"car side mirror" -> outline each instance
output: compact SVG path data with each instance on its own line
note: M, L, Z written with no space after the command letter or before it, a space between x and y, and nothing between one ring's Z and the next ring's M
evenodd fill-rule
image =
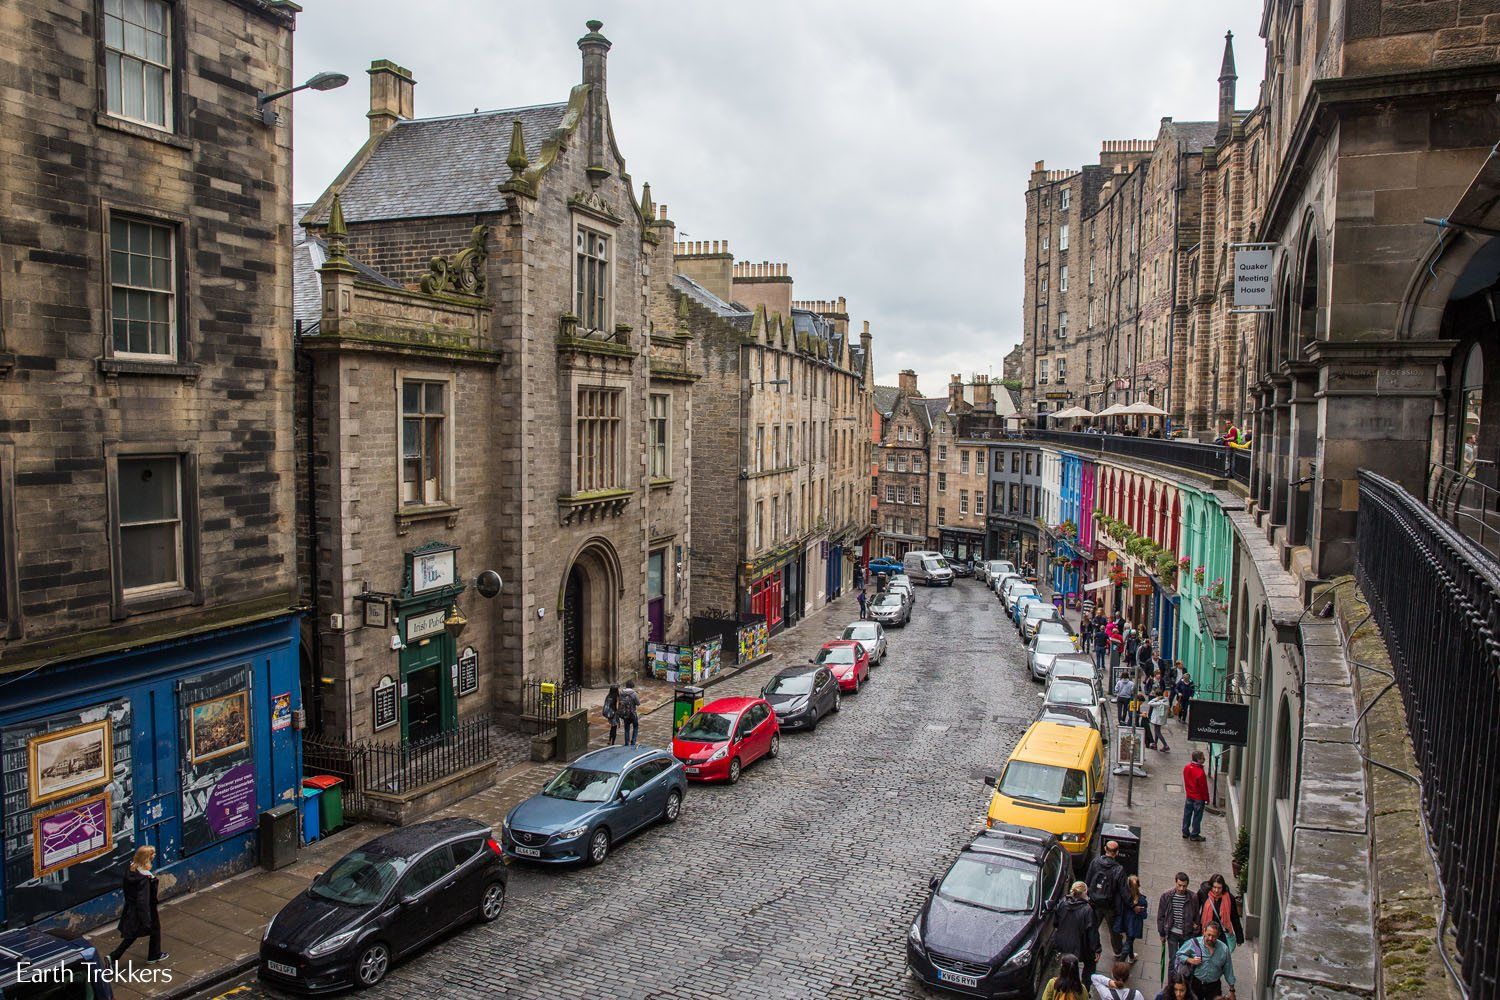
M993 775L987 775L982 779L987 786L992 788L996 787L997 781L997 776Z
M1093 800L1095 804L1103 804L1105 800L1105 792L1101 790L1094 793Z
M929 888L934 891L938 889L941 879L937 876L932 876L929 881Z
M807 661L810 664L817 664L816 658L809 657Z
M628 801L631 795L631 792L623 789L617 793L618 800L623 802Z

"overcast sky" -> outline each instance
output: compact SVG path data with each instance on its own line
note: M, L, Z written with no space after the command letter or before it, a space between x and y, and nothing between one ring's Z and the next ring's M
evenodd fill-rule
M873 325L877 381L892 385L900 368L915 368L925 395L944 394L949 373L1000 372L1002 356L1020 339L1025 184L1034 160L1058 169L1095 161L1102 138L1154 138L1161 117L1214 119L1224 31L1235 32L1240 108L1253 106L1263 69L1258 0L1151 0L1033 3L1016 0L840 0L634 0L630 3L490 0L305 0L295 36L298 78L334 69L352 77L343 90L297 95L295 193L302 202L318 196L367 135L368 64L385 57L413 70L418 117L563 101L581 73L576 41L590 17L599 17L610 40L609 95L616 135L635 183L650 181L657 204L666 203L683 239L727 239L739 260L788 262L797 298L847 297L852 321Z

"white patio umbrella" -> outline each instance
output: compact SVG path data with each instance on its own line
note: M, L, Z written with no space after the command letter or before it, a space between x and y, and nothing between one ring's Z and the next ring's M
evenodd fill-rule
M1049 415L1056 419L1083 419L1095 417L1093 412L1083 407L1077 406L1073 406Z
M1122 415L1147 416L1168 416L1167 412L1161 408L1143 401L1139 401L1125 407L1121 412Z
M1124 404L1117 403L1109 406L1095 415L1101 417L1121 416L1128 415L1127 409Z

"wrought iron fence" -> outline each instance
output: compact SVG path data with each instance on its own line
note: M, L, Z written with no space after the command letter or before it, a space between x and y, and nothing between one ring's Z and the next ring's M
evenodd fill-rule
M1494 844L1500 821L1500 743L1495 736L1496 719L1500 717L1500 564L1418 499L1384 477L1361 470L1357 541L1357 574L1391 652L1421 778L1421 795L1447 907L1461 955L1461 970L1470 995L1492 997L1500 993L1500 924L1493 917L1500 900L1500 855Z
M303 737L303 770L306 775L332 775L342 779L345 813L353 818L366 815L367 794L371 792L397 794L422 787L492 759L497 751L489 717L480 716L461 721L455 729L423 739L394 742L367 740L348 741L318 737Z
M1427 485L1427 501L1430 508L1462 534L1493 553L1500 547L1500 491L1483 480L1493 478L1495 470L1491 462L1472 463L1460 470L1437 464L1430 464Z
M1215 478L1231 479L1248 487L1250 476L1250 452L1214 444L1113 434L1099 434L1038 429L1025 431L1024 436L1065 446L1071 450L1095 454L1111 454L1135 458L1186 469Z
M558 718L577 710L581 706L582 687L575 685L534 679L524 682L522 690L522 717L536 722L542 730L555 728Z

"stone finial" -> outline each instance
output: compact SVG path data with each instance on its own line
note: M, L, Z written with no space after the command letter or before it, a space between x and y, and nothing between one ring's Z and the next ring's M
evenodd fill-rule
M529 165L529 161L526 153L522 121L518 117L513 120L513 124L509 150L506 162L514 175L518 176L524 173Z
M640 209L642 217L649 222L654 218L654 210L651 197L650 183L643 183L640 205Z
M329 220L325 233L327 247L325 263L320 270L354 270L347 254L347 231L339 192L335 191L330 208Z

